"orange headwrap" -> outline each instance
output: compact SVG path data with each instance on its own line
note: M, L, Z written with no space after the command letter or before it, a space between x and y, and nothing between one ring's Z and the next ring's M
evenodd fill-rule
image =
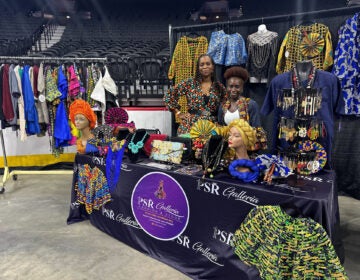
M92 129L96 126L97 117L93 110L91 108L90 104L87 102L81 99L76 99L70 106L69 111L69 116L73 124L74 122L75 124L75 115L80 114L84 115L89 121L90 127Z

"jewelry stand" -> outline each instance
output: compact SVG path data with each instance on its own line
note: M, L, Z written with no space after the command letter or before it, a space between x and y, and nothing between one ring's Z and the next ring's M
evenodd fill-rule
M129 159L132 163L136 163L142 161L140 160L139 159L139 155L142 151L144 144L149 137L149 135L146 130L147 129L139 129L134 132L130 138L128 146L128 150L127 155Z

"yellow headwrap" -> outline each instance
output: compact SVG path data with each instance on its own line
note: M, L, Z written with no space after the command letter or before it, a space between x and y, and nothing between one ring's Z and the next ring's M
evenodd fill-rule
M250 126L248 122L242 119L236 119L232 121L231 121L229 125L228 126L229 130L233 127L235 127L240 133L245 145L247 150L250 151L254 150L254 147L257 139L256 138L256 130L252 127Z

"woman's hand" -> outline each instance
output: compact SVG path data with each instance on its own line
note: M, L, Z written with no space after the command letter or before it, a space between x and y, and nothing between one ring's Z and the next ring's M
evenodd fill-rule
M181 113L179 110L176 114L176 116L177 118L182 120L187 119L192 116L188 113Z

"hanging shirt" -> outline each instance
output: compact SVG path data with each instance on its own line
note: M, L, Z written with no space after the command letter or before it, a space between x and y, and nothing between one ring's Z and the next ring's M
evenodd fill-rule
M310 25L298 25L291 28L286 34L280 47L277 61L276 70L277 73L282 73L290 70L295 62L306 60L311 60L318 69L327 70L333 65L333 56L331 36L329 29L325 24L315 23Z
M54 132L55 146L56 148L68 146L70 145L69 142L72 138L71 135L69 122L68 117L66 113L66 107L65 103L67 98L68 86L67 80L62 70L62 65L58 69L58 86L57 84L58 89L61 94L60 98L60 102L56 109L55 121L54 126Z
M215 64L228 66L245 64L247 59L247 55L245 42L243 38L239 33L235 33L230 35L226 34L223 30L219 30L221 31L216 31L211 34L209 46L207 52L214 60Z
M39 67L38 74L37 84L38 96L38 101L36 105L38 112L39 118L39 122L44 122L45 124L49 124L49 114L46 101L45 94L45 85L44 66L42 62Z
M26 132L26 124L25 115L24 98L23 93L21 79L22 81L22 70L20 66L18 65L14 67L14 71L18 85L18 87L20 95L18 101L19 118L20 136L21 141L25 141L27 137Z
M270 82L275 75L275 71L276 57L278 46L278 33L270 31L265 31L264 33L258 32L249 35L247 39L248 53L248 62L247 67L250 76L249 81L251 83L265 83Z
M339 98L340 92L339 84L336 76L328 72L320 70L316 70L312 88L321 89L322 98L321 107L316 114L316 118L323 121L326 129L326 136L320 143L326 149L328 162L331 163L332 143L334 135L334 113L339 111L342 105L341 99ZM272 149L271 153L275 154L277 145L284 149L288 148L289 144L284 141L277 143L278 139L279 127L278 125L282 116L288 118L293 118L294 110L291 106L288 110L283 110L277 106L278 95L280 94L283 89L291 89L293 85L292 82L292 72L289 71L275 77L271 82L262 107L260 112L264 115L267 115L274 111L274 116L272 142Z
M335 52L335 59L334 66L331 72L336 75L340 80L342 97L344 101L344 107L340 113L347 115L360 115L360 67L359 63L360 53L360 48L359 13L356 13L353 17L348 19L345 24L340 29L338 43Z
M9 81L9 66L10 65L6 64L3 66L2 85L2 108L5 120L8 122L12 121L14 118L14 111L10 92Z
M11 96L14 113L14 119L10 122L8 123L11 125L17 125L18 123L18 100L20 96L21 96L14 69L15 66L12 63L9 68L9 80L10 96Z
M34 96L31 85L29 74L29 70L30 66L25 64L22 77L22 86L24 98L25 117L26 123L26 131L28 135L38 134L40 131L40 127L39 127L37 111L35 105L35 101Z
M197 61L199 56L206 53L208 46L208 41L205 36L201 36L194 38L182 36L176 45L172 58L168 73L168 79L175 79L175 84L177 84L184 80L195 76L196 70Z

